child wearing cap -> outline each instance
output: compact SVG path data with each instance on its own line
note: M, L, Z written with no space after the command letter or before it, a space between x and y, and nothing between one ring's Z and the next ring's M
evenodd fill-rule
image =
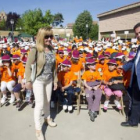
M104 103L104 110L107 110L108 109L109 101L111 96L114 95L116 96L116 100L115 98L114 102L118 109L122 109L121 104L120 106L120 101L122 94L123 94L121 90L113 90L110 88L108 87L111 86L113 84L123 83L123 80L115 80L112 82L110 82L110 79L114 77L116 77L123 76L119 74L116 69L117 68L117 64L115 60L113 59L111 59L108 63L108 68L105 72L104 70L103 77L103 82L106 86L104 89L105 94L106 98L105 102Z
M63 62L65 60L64 51L63 50L59 50L58 53L58 55L56 55L56 67L58 68L61 62Z
M72 100L75 94L75 92L79 93L80 92L80 88L76 86L77 77L74 73L74 72L70 70L71 64L71 62L70 61L66 59L67 60L65 60L61 63L62 69L61 69L62 71L58 73L58 84L59 88L58 91L58 95L59 95L61 100L63 103L63 109L66 110L68 109L68 111L72 111L73 107L72 104ZM67 97L65 99L64 96L65 91L67 93Z
M83 64L82 64L80 60L79 62L79 51L75 50L74 50L72 55L71 62L71 71L73 71L74 73L81 72L79 71L83 70Z
M12 68L14 72L13 74L15 78L15 79L17 83L18 76L19 75L17 75L19 70L22 69L24 69L23 63L21 62L20 57L19 55L13 55L12 60L13 60L12 67Z
M106 67L105 66L105 56L101 55L98 57L99 60L97 64L96 65L96 69L100 74L102 77L103 71L104 71Z
M19 62L23 64L23 67L19 69L18 73L17 71L18 82L14 88L14 90L13 88L14 94L16 98L16 108L19 109L20 109L22 102L22 100L20 98L20 91L23 89L25 92L25 85L26 81L25 76L25 67L27 59L26 57L23 59L21 60L23 61ZM32 93L32 89L30 92Z
M2 57L2 61L3 65L0 70L1 80L1 91L3 95L3 96L1 100L1 104L4 104L6 101L7 97L7 93L6 88L11 92L11 98L9 102L9 103L13 103L15 101L15 97L13 93L13 88L15 84L15 82L13 76L13 70L11 66L11 62L10 57L9 55L5 55Z
M87 60L86 61L86 66L88 69L88 70L84 72L82 78L84 81L85 90L87 102L88 102L88 108L91 122L92 121L94 121L97 116L97 111L99 111L99 107L102 93L100 87L99 89L100 85L100 81L97 80L101 80L101 77L98 71L96 71L96 61L93 59L89 59ZM93 96L95 97L93 100Z

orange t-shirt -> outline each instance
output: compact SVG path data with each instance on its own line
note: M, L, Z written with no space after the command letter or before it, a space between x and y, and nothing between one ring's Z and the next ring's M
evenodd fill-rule
M4 68L0 68L1 74L1 81L9 82L10 81L14 80L13 76L14 75L10 76L9 77L8 71L6 67L2 67ZM11 71L13 75L13 73L13 71L11 67Z
M105 65L100 63L98 63L97 62L96 67L97 72L100 68L102 72L105 70Z
M107 48L105 52L110 52L110 54L114 53L115 52L119 52L116 50L111 48Z
M23 67L21 70L20 68L17 74L17 76L21 76L22 79L24 79L25 68Z
M15 55L19 55L20 56L21 55L21 51L19 50L14 51L12 54Z
M102 76L104 81L108 82L112 77L115 77L120 76L122 75L118 73L117 70L115 70L111 72L108 70L107 70L103 72L103 76Z
M71 71L74 72L78 72L82 70L83 68L83 63L82 65L81 61L79 61L78 64L74 64L72 63L71 67Z
M78 60L82 63L86 63L85 57L82 57Z
M17 65L16 65L13 63L12 65L13 73L16 78L18 78L19 72L20 71L23 69L24 69L23 63L21 62Z
M96 71L92 72L89 70L88 70L84 72L82 76L82 79L88 81L86 82L91 82L97 80L101 80L102 79L99 73L99 72Z
M58 73L58 78L59 82L63 85L61 86L66 86L70 84L71 81L74 81L78 79L78 77L73 73L75 72L69 71L67 72L62 72Z
M56 57L56 67L59 67L57 66L65 60L65 55L62 59L59 55Z

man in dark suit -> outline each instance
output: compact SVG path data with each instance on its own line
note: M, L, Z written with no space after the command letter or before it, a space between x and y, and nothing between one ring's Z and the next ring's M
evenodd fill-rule
M127 122L123 122L122 121L121 126L128 127L138 127L138 125L140 117L140 44L139 47L138 47L136 55L134 59L128 62L124 65L123 64L123 69L126 71L131 69L131 76L130 87L132 90L132 102L131 115L129 117ZM140 40L140 23L139 23L134 26L134 31L136 36L139 42Z

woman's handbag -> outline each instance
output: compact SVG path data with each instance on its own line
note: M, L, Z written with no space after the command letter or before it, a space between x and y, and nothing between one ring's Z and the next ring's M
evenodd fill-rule
M125 89L124 84L122 83L117 83L119 84L114 84L107 86L112 90L119 90L124 91ZM118 80L123 80L123 77L121 76L117 76L119 77L113 77L108 81L111 82Z
M32 68L31 75L31 82L33 83L35 81L37 69L37 48L36 50L36 54L34 63L31 65L31 70Z

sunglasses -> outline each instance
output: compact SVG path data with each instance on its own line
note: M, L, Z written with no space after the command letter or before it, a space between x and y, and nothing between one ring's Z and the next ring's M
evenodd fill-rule
M47 35L43 38L46 39L50 39L48 38L53 39L53 35Z
M108 66L117 66L114 64L108 64Z
M63 54L65 53L59 52L59 54Z

